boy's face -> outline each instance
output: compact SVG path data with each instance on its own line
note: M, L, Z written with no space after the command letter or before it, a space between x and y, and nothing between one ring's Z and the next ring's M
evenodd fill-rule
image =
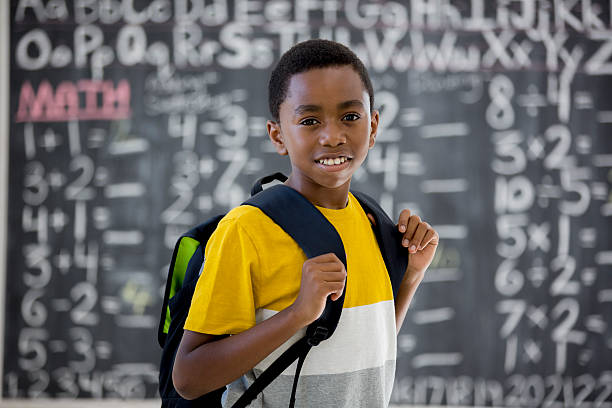
M292 168L292 177L302 185L307 185L334 189L348 184L352 176L366 158L368 150L374 146L379 117L377 110L370 114L369 96L359 76L350 65L314 69L292 76L289 83L287 96L280 106L279 122L268 122L268 132L279 154L289 155Z

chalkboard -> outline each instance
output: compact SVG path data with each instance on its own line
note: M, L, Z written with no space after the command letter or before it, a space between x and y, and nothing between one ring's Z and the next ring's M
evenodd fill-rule
M114 0L12 0L11 7L9 208L3 394L7 398L155 398L159 351L155 335L167 265L176 236L195 224L242 202L255 178L274 171L289 171L288 161L274 152L266 134L267 78L277 58L294 43L309 38L330 38L351 46L370 70L383 123L376 144L352 186L371 194L394 216L407 206L437 227L441 240L437 255L417 293L398 339L397 374L391 402L399 404L505 406L612 406L612 16L608 0L548 1L392 1Z

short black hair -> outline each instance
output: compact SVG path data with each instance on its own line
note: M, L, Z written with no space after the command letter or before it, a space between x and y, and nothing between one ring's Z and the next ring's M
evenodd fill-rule
M369 95L371 113L374 103L374 92L368 72L360 59L348 47L333 41L321 39L313 39L296 44L282 55L271 74L268 88L269 92L268 99L270 112L275 121L279 121L280 104L286 99L290 79L294 75L308 71L312 69L325 67L350 65L360 77L363 84Z

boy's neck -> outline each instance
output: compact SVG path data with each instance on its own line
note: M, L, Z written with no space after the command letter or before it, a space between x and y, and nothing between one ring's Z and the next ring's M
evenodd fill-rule
M327 188L323 186L303 180L300 180L290 175L288 179L284 184L294 189L304 195L313 205L331 209L341 209L346 208L348 201L348 195L350 187L350 180L343 185L335 188Z

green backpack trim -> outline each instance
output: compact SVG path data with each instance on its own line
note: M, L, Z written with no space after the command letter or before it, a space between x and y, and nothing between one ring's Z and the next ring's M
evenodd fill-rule
M196 239L189 237L182 237L178 245L176 256L174 260L174 265L172 269L172 282L170 290L169 298L171 298L182 288L185 275L189 261L200 244ZM163 331L167 335L171 321L169 304L166 308L166 314Z

